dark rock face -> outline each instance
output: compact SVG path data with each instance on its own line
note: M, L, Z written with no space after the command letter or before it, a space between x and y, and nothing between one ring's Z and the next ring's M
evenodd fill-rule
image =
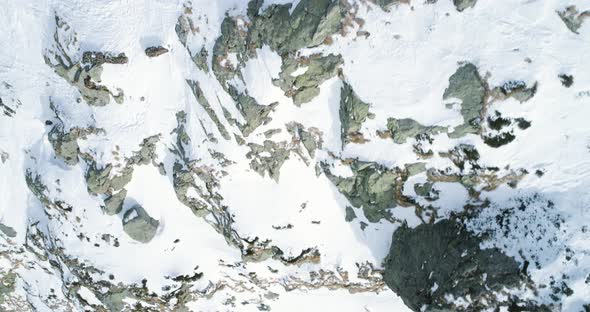
M476 311L480 307L495 305L494 291L498 291L505 287L518 287L522 281L518 263L512 258L505 255L498 249L479 249L481 239L470 234L457 222L450 220L444 220L434 224L423 224L413 229L404 225L395 232L390 252L385 261L385 272L384 277L386 284L400 296L406 305L415 311L420 311L423 306L427 304L427 311L440 311L449 310L456 311L455 300L447 300L451 294L455 299L470 295L472 308Z
M461 12L466 9L475 6L477 0L453 0L453 2L456 8L459 12Z
M88 51L83 53L82 59L82 63L91 65L91 67L100 66L105 63L112 64L124 64L128 63L128 57L124 53L120 53L116 55L112 53L108 52L107 53L99 52Z
M152 47L148 47L145 51L146 55L149 57L155 57L159 56L168 52L169 50L161 46L157 46Z
M559 74L558 77L564 87L568 88L572 86L574 82L574 77L571 75L563 74Z

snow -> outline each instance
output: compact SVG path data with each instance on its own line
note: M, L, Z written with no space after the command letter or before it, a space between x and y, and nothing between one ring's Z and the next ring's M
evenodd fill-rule
M398 223L369 223L359 208L354 209L358 219L345 222L345 207L351 204L323 174L316 175L314 166L319 160L331 164L333 173L344 178L353 175L349 167L333 157L377 162L389 168L425 160L428 170L453 168L452 161L439 155L460 144L474 144L481 157L478 164L505 170L523 168L529 172L514 189L504 185L481 193L480 201L489 200L492 205L468 226L476 234L493 233L481 248L496 247L521 262L536 259L541 266L529 266L532 282L548 284L552 278L566 274L573 295L564 298L562 311L579 311L590 295L590 287L585 282L590 266L588 239L590 196L590 123L590 75L585 68L590 49L586 41L590 29L586 21L578 36L568 31L555 12L566 5L561 1L483 1L459 14L450 0L429 4L422 1L396 6L387 12L360 0L357 15L365 21L362 27L355 25L346 36L334 36L332 45L303 50L300 55L337 53L343 56L342 75L362 100L368 103L375 118L366 120L361 130L368 143L341 145L339 111L341 80L337 76L322 83L319 96L299 107L271 82L280 74L282 58L265 45L242 68L243 80L231 81L263 105L278 103L271 120L246 138L247 142L261 144L268 129L282 129L271 140L291 142L285 125L293 120L322 132L323 145L309 165L293 152L281 168L279 182L259 175L249 168L248 147L235 144L233 136L241 131L223 116L225 111L240 123L244 120L234 102L211 73L197 68L190 58L203 47L210 53L225 15L244 16L248 1L238 0L209 1L193 0L190 11L184 1L6 0L0 7L0 27L4 30L0 52L0 81L12 86L0 90L0 96L5 103L21 103L13 117L0 116L0 150L10 157L0 165L0 222L15 229L18 236L2 246L22 246L32 225L53 238L68 255L105 273L90 273L97 281L113 274L115 283L139 284L146 278L148 290L162 296L172 277L205 272L193 289L203 291L211 283L247 284L251 292L221 291L206 302L200 299L189 304L196 310L217 311L226 297L237 295L236 310L243 311L257 310L257 303L241 305L267 292L244 277L251 271L268 280L309 279L310 272L346 270L356 282L357 264L368 262L380 269ZM473 62L492 88L512 79L539 85L536 95L524 104L512 99L494 102L487 110L501 112L505 117L530 119L532 126L525 130L515 130L515 141L498 149L486 146L476 134L453 140L445 134L436 135L430 147L435 155L427 161L413 153L414 138L402 145L378 137L377 130L386 130L387 117L411 118L423 124L454 127L464 122L457 105L449 110L441 98L459 62ZM173 148L179 110L187 113L186 130L192 141L186 156L220 172L219 191L234 220L233 228L243 237L266 239L292 257L305 249L317 247L322 263L288 267L275 260L226 267L241 261L241 254L207 223L179 201L172 185ZM60 122L67 129L97 126L106 132L78 140L81 151L93 157L99 166L124 163L147 137L160 134L155 162L162 162L168 175L161 175L153 164L135 166L123 212L113 217L102 213L103 196L89 195L85 182L86 165L68 166L56 156L46 134L53 128L44 121ZM130 59L126 65L103 65L102 83L111 90L121 88L125 94L125 103L94 107L76 101L80 93L45 64L43 55L53 42L55 12L78 34L77 49L68 50L78 60L84 51L124 52ZM408 309L392 291L352 293L324 288L287 291L279 281L269 287L280 296L266 302L275 310L403 311ZM63 279L70 282L76 279L70 271L57 276L52 266L29 253L22 257L31 267L19 267L18 290L31 301L36 311L53 311L47 303L52 287L60 298L65 298ZM432 205L440 220L460 211L471 200L468 191L458 183L438 182L432 186L441 195L434 201L418 198L418 203ZM154 239L145 245L134 241L122 230L122 214L136 203L161 223ZM60 200L73 206L66 218L45 210L26 185L25 171L40 175L50 200ZM504 236L494 220L499 211L517 207L519 198L529 198L535 194L543 195L525 211L516 210L510 219L520 225L537 226L527 237L524 227L512 230L512 236ZM210 142L207 132L221 138L216 126L192 93L185 80L197 80L211 107L233 139ZM174 27L181 13L190 17L198 31L190 33L186 49L178 40ZM413 227L423 223L410 207L391 208L391 215ZM424 173L409 178L402 191L414 198L413 184L427 182ZM145 56L146 47L162 44L171 51L155 58ZM235 164L222 168L208 151L220 151ZM96 295L86 286L77 291L89 304L99 304ZM566 72L576 77L572 88L564 88L556 76ZM228 55L227 63L238 65L237 55ZM289 0L264 1L263 8ZM299 67L291 76L303 75L308 67ZM357 30L369 31L370 37L354 36ZM552 243L536 240L537 236L556 238ZM0 257L0 269L12 266ZM49 108L50 101L57 107L59 117ZM269 273L268 266L277 267L279 274ZM540 178L533 173L538 169L546 173ZM272 228L291 224L290 230ZM199 197L193 187L187 195ZM545 210L547 201L553 202L552 209ZM590 6L577 3L581 11ZM103 234L113 236L108 243Z

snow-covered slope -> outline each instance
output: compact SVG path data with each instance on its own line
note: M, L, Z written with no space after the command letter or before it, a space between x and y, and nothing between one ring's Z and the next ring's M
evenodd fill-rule
M566 1L504 0L298 0L145 0L123 1L73 0L0 0L0 101L0 311L412 311L473 310L590 311L590 194L590 74L585 69L588 46L590 5Z

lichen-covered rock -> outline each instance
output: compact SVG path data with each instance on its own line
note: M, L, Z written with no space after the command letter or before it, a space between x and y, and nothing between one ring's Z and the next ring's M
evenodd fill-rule
M449 85L443 95L443 99L457 98L461 100L461 114L465 122L462 125L455 127L454 131L448 135L452 138L458 138L470 133L479 133L481 127L482 113L484 109L484 103L486 95L486 87L478 72L477 67L471 63L467 63L459 68L449 79Z
M301 0L290 14L292 4L276 5L271 5L260 14L254 7L250 9L251 17L253 20L251 29L250 40L260 46L267 44L274 50L281 55L307 47L317 46L321 44L331 35L338 32L341 26L340 21L343 15L339 1L325 0ZM259 7L262 3L259 1L256 5Z
M565 24L570 31L576 34L579 34L579 29L581 28L582 24L586 18L590 16L590 12L589 10L581 12L580 13L575 5L571 5L560 11L557 11L557 13L561 19Z
M122 211L124 201L127 195L127 191L126 189L122 189L122 190L112 195L105 199L104 204L105 202L104 209L105 213L108 215L115 215Z
M64 131L62 123L57 123L48 134L48 140L52 145L56 154L59 158L63 159L65 163L71 166L78 164L78 158L80 151L77 140L86 138L87 135L94 134L100 134L104 133L104 130L92 127L86 128L75 128L71 129L67 132Z
M240 93L231 85L229 92L246 121L246 122L238 125L245 137L249 135L261 125L265 124L271 121L270 114L278 104L277 102L266 105L261 105L252 97L247 94Z
M454 4L457 10L457 11L461 12L468 8L474 7L477 2L477 0L453 0L453 4Z
M507 256L497 249L479 249L481 239L471 234L460 224L452 220L445 220L432 224L422 224L413 229L404 224L394 233L390 251L385 261L385 270L384 279L387 285L401 297L406 305L415 311L419 311L425 307L427 311L453 311L457 309L457 298L469 298L470 306L474 311L487 306L494 301L494 306L506 305L497 301L494 292L507 288L519 287L523 281L518 263L512 258Z
M436 126L425 126L412 119L407 118L401 119L392 118L388 118L387 122L387 126L395 143L400 144L405 143L408 138L416 138L421 135L435 135L448 130L444 127Z
M0 232L4 233L6 236L14 238L15 236L16 238L17 233L13 228L4 224L0 223Z
M362 208L367 219L371 222L377 222L382 219L390 217L389 209L397 206L395 195L396 193L396 185L401 175L395 170L389 169L376 163L369 162L353 161L350 167L353 172L353 176L345 178L333 175L325 164L322 166L326 175L338 189L349 201L355 207Z
M279 87L284 91L286 96L293 98L294 104L298 106L305 103L309 102L318 95L320 91L319 86L325 81L337 75L340 65L343 63L342 56L330 54L326 56L315 55L293 59L289 57L284 58L279 76L281 78L273 80L273 84ZM304 68L304 72L298 75L294 75L296 71Z
M105 194L108 192L120 190L131 181L133 170L131 166L123 168L120 173L111 177L111 173L113 166L109 164L103 168L97 168L96 164L92 164L89 168L86 174L86 179L88 191L92 194Z
M155 236L159 225L159 221L151 217L140 205L136 205L125 212L122 222L124 231L133 239L142 243L147 243L152 240Z
M265 173L268 172L268 175L274 180L278 182L281 167L289 157L291 151L283 144L269 140L265 140L263 145L252 143L248 144L248 147L252 150L246 154L247 159L252 159L250 163L250 168L264 177Z
M529 88L524 81L508 81L501 86L495 88L491 91L491 95L495 98L499 99L504 100L511 97L522 103L527 101L532 98L535 94L537 89L537 83L535 83Z
M226 140L230 140L231 138L228 132L211 106L208 101L205 97L203 92L198 82L190 80L186 80L186 81L190 88L197 101L203 108L215 124L222 137Z
M572 86L574 82L574 78L573 75L561 74L559 74L558 77L564 87L568 88Z
M341 89L339 114L341 125L341 137L343 145L352 141L351 139L356 136L359 132L363 123L364 123L369 115L369 105L358 98L348 83L344 82Z
M311 127L306 130L302 124L296 122L292 122L286 125L288 132L293 135L293 141L300 141L308 152L311 157L314 157L316 150L322 147L323 139L322 141L321 132L316 127Z
M166 53L169 51L168 49L161 46L154 46L146 48L145 52L148 57L156 57Z
M65 45L78 42L76 35L68 24L56 16L56 22L57 28L54 34L54 45L53 49L48 50L46 55L44 55L45 63L54 69L57 74L79 90L80 94L89 105L98 106L108 105L112 96L117 103L121 104L124 99L124 91L118 88L115 94L105 86L101 85L102 65L106 63L111 64L124 64L128 62L128 58L122 53L116 54L108 52L101 52L87 51L83 53L81 60L74 61L66 52ZM69 49L80 49L74 46Z

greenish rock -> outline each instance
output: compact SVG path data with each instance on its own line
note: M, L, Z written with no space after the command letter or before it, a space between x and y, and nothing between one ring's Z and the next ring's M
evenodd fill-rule
M453 132L448 135L452 138L458 138L470 133L475 134L480 132L481 126L482 115L484 108L484 102L486 94L486 87L475 65L468 63L458 68L458 69L449 79L449 85L443 95L443 99L457 98L461 100L461 114L464 120L463 124L455 128Z
M506 99L511 97L522 103L527 101L531 99L535 94L537 90L537 83L530 87L527 86L525 82L521 81L508 81L501 86L493 89L491 93L494 97L501 99Z
M208 214L210 212L206 209L208 204L198 199L188 196L188 193L190 189L196 190L197 192L202 194L202 190L196 185L195 177L193 176L192 172L184 168L181 164L177 162L173 167L173 184L177 198L181 202L186 206L190 208L193 213L198 217L202 217Z
M308 57L294 58L289 57L283 58L283 62L281 68L278 79L273 79L273 84L279 87L284 91L286 96L292 97L295 105L299 106L310 101L317 96L320 92L319 86L325 81L337 75L339 68L343 63L342 56L330 54L326 56L317 54ZM300 68L306 68L305 72L296 76L291 75Z
M247 153L246 158L251 159L250 168L255 171L263 177L264 177L266 173L274 180L278 182L280 173L280 169L286 160L289 158L290 152L284 145L270 140L265 140L262 145L251 143L247 144L251 151Z
M77 142L78 136L74 133L70 132L66 133L63 132L63 126L55 126L49 133L48 138L53 147L56 154L59 157L67 164L71 166L78 164L78 155L80 151L79 146Z
M208 53L207 49L203 46L199 52L195 54L192 58L193 61L197 67L205 72L209 72L208 59Z
M376 163L370 162L353 161L350 167L353 173L352 177L343 178L332 174L327 166L323 164L324 173L337 188L349 201L355 207L362 208L367 219L371 222L377 222L384 218L388 218L391 216L389 209L397 206L395 195L397 181L401 174L395 170L389 169Z
M414 190L417 195L423 197L429 197L433 188L433 183L429 182L425 182L427 183L418 183L414 184Z
M356 94L348 83L344 82L340 94L340 101L339 116L341 124L341 137L343 145L349 142L351 142L352 136L359 134L362 125L366 120L369 114L369 105L358 98Z
M345 221L347 222L351 222L355 219L357 218L356 214L353 208L349 206L346 206L345 211Z
M341 20L344 15L344 8L340 8L340 2L331 0L301 0L290 14L292 4L276 5L278 4L271 5L261 13L255 7L261 7L258 2L253 3L249 11L251 20L253 19L250 31L250 42L256 43L259 48L263 44L267 44L275 51L281 55L298 50L303 48L317 46L321 44L331 35L340 31L341 27Z
M168 52L169 50L161 46L152 46L154 47L150 47L146 48L145 52L148 57L157 57Z
M122 169L119 175L111 177L111 172L113 168L111 164L109 164L103 168L97 168L94 162L87 171L86 175L86 179L88 191L92 194L105 194L112 191L116 191L120 190L131 181L133 171L133 167L129 166Z
M298 140L302 143L304 147L308 152L311 157L315 157L315 153L322 145L322 139L318 129L314 128L310 128L306 130L302 124L296 122L292 122L286 125L286 126L289 133L294 136L294 140Z
M134 151L132 156L127 160L127 167L134 165L146 165L152 163L156 157L156 146L159 141L161 137L160 135L153 135L142 140L142 143L140 143L140 148L138 151Z
M405 167L407 174L408 177L416 175L427 171L425 162L418 162L416 163L406 164Z
M121 212L122 210L124 201L127 195L127 191L126 189L122 189L122 190L112 195L105 199L104 204L105 202L104 209L105 213L108 215L115 215Z
M461 12L468 8L474 7L477 2L477 0L453 0L453 4L454 4L457 10L457 11Z
M585 10L587 11L580 12L575 5L571 5L560 11L557 11L557 13L568 29L575 34L579 34L579 30L581 27L585 19L590 16L590 10Z
M0 223L0 232L4 233L7 236L13 238L17 236L17 232L11 227L4 224Z
M515 288L521 286L523 281L518 264L514 259L505 255L498 249L480 249L481 238L474 236L458 223L448 219L432 224L422 224L413 229L404 224L395 231L389 254L385 261L384 281L394 292L400 296L408 307L415 311L438 311L457 311L457 298L469 298L470 306L475 312L490 306L498 307L502 304L494 301L494 292L507 288ZM450 295L454 299L447 299Z
M277 102L266 105L261 105L252 97L246 94L240 93L231 85L229 92L236 103L238 109L242 114L247 123L245 123L238 125L245 137L249 135L260 126L266 124L271 121L270 114L278 104Z
M140 205L136 205L125 212L123 219L123 228L126 233L133 239L139 242L143 243L147 243L151 241L155 236L159 225L159 221L152 218Z
M6 303L5 302L5 300L6 296L12 293L16 290L16 282L17 274L11 271L4 274L0 275L0 304Z
M392 118L388 118L387 123L387 127L390 132L394 142L398 144L402 144L406 142L408 138L414 138L419 139L420 136L428 135L429 136L439 134L439 133L446 132L447 128L438 126L425 126L412 119L407 118L401 119Z
M222 137L226 140L230 140L231 138L228 132L215 112L209 103L209 102L205 97L203 92L198 82L190 80L186 80L186 81L190 88L197 101L203 108L206 112L210 118L215 124Z

